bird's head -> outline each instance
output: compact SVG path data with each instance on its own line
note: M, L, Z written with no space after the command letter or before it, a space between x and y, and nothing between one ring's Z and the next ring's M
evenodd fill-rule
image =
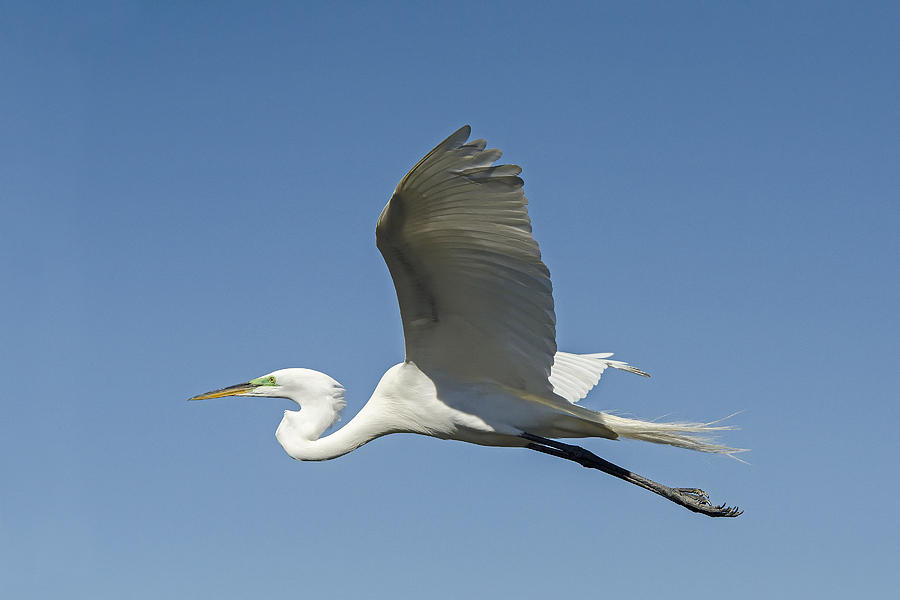
M189 400L198 400L218 398L230 396L259 396L291 399L304 410L300 411L285 411L285 415L279 430L295 430L298 434L311 439L316 439L337 420L346 403L344 399L344 388L335 380L322 372L301 368L290 368L278 370L246 382L229 386L191 397Z

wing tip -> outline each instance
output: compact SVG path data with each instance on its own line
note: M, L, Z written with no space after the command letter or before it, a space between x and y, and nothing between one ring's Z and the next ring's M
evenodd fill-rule
M447 139L456 139L460 137L462 138L461 143L465 143L471 135L471 125L465 124L449 135Z
M616 369L621 370L648 378L652 377L650 374L627 363L620 361L613 361L607 360L606 363L611 367Z

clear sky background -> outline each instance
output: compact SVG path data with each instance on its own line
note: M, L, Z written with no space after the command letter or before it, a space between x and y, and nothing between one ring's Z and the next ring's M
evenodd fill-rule
M895 3L505 3L379 4L169 2L66 3L4 2L0 7L0 367L0 595L7 598L500 597L834 598L887 596L895 586L898 555L898 230L900 226L900 10ZM485 448L412 436L384 437L337 461L314 464L289 460L273 437L286 400L234 398L187 404L191 395L293 365L325 370L348 388L347 420L367 399L384 370L403 359L399 311L386 267L374 245L374 222L399 178L431 147L464 123L524 170L534 230L554 280L560 349L576 352L608 351L654 374L650 380L609 372L585 404L647 418L710 420L738 412L728 443L753 449L739 461L633 442L586 441L601 456L670 485L704 487L713 497L747 509L737 520L707 519L603 474L525 450Z

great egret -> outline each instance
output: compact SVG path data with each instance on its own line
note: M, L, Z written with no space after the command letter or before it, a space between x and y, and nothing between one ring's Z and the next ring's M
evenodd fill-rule
M493 165L502 156L498 149L485 149L485 139L467 142L471 128L465 125L433 149L401 180L377 221L376 241L396 286L405 338L406 360L387 371L362 409L346 425L327 436L320 436L336 422L345 404L343 386L324 373L302 368L281 369L246 382L192 397L191 401L237 395L287 398L299 404L301 411L285 411L275 437L293 459L317 461L337 458L381 436L393 433L413 433L489 446L525 447L595 468L656 493L695 512L717 517L741 515L740 509L710 503L707 493L695 488L669 488L603 460L587 450L552 438L623 437L725 455L738 451L703 438L703 433L726 428L708 424L647 422L590 410L577 404L596 384L607 367L650 376L608 354L572 354L557 351L551 280L532 233L518 165Z

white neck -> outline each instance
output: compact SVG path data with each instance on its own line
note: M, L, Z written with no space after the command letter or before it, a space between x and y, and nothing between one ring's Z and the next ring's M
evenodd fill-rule
M292 458L307 461L329 460L346 454L374 439L394 430L386 427L378 411L373 409L371 399L350 422L333 433L323 438L318 437L336 419L336 413L329 417L316 411L305 408L298 412L286 411L285 416L276 432L276 437L284 449Z

